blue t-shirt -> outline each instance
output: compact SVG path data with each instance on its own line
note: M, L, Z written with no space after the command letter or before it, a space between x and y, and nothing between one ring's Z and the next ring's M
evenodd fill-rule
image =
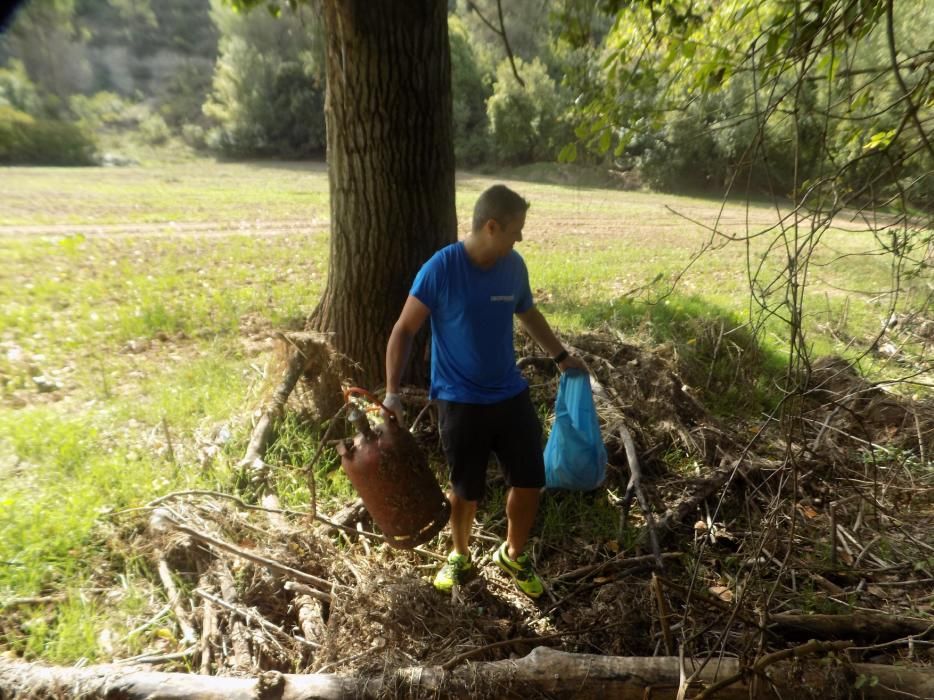
M430 309L432 337L431 387L430 397L457 402L487 404L514 397L528 386L516 365L513 337L513 314L526 312L533 304L526 266L521 256L514 250L486 270L471 262L462 241L439 250L422 266L409 292Z

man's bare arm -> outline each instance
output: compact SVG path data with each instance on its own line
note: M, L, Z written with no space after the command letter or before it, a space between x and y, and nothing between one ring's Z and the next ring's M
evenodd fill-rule
M415 297L410 295L407 299L402 311L394 326L387 344L386 357L386 394L397 394L400 387L402 375L408 362L413 340L415 336L430 314L429 308Z

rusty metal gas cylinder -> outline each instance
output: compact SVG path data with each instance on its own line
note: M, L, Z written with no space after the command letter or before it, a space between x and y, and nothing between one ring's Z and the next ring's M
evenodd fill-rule
M361 497L366 508L390 545L397 548L409 549L427 541L440 531L449 520L450 505L429 466L425 455L410 432L398 424L393 416L374 428L371 427L364 412L355 407L347 417L359 431L353 439L337 444L337 450L341 457L342 467ZM356 391L370 397L368 392Z

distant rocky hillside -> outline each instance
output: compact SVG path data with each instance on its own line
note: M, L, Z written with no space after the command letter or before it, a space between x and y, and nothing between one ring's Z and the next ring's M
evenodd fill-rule
M22 4L0 39L0 66L15 58L24 63L31 78L50 93L62 96L77 93L90 94L105 90L138 97L159 97L171 88L173 79L181 73L202 73L209 79L217 55L218 31L210 16L211 0L75 0L73 10L42 0L33 0Z
M91 83L77 86L81 92L111 90L127 94L157 95L183 70L203 71L209 77L217 54L218 32L210 16L210 0L154 0L131 3L94 0L76 2L76 22L86 28L90 37L85 46Z

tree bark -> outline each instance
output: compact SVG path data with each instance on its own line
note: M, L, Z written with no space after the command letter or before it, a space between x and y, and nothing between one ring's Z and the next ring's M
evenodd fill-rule
M340 676L329 674L292 675L268 672L254 679L140 671L114 665L62 668L0 659L0 699L28 698L120 698L124 700L182 700L252 700L263 699L299 700L395 697L473 698L525 698L542 695L553 698L640 700L649 695L656 700L676 697L679 685L679 661L677 657L629 658L565 653L540 646L522 659L466 664L447 672L438 667L416 667L367 676ZM904 698L906 692L918 697L934 697L934 672L928 669L895 667L876 664L854 664L846 668L815 664L793 667L789 660L770 665L764 672L785 697L810 697L841 682L852 684L860 674L866 678L861 697L872 699ZM740 671L738 660L712 658L696 679L707 685ZM718 691L717 697L726 700L750 698L750 687L744 681ZM758 683L755 698L776 697L768 682ZM685 659L687 676L700 665L700 660ZM691 698L703 686L699 683L688 692Z
M446 0L324 0L323 7L327 41L327 90L326 113L331 211L330 267L325 293L309 322L313 329L333 334L334 348L359 363L363 381L374 387L383 380L385 344L418 269L436 250L456 240L451 82ZM413 347L412 358L422 358L426 334ZM422 368L417 379L425 378Z

